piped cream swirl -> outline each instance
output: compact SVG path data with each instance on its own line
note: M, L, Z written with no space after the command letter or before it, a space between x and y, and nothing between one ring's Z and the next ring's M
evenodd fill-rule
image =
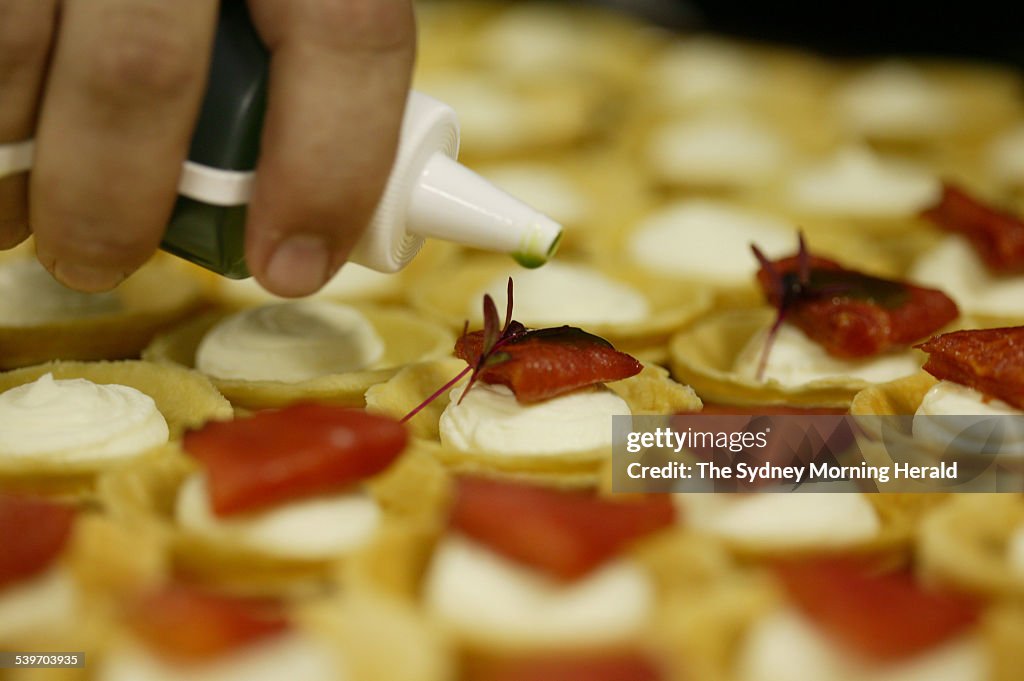
M673 184L721 187L750 187L768 181L786 160L787 150L784 141L771 129L754 119L718 114L692 120L677 120L654 131L646 152L646 163L660 180Z
M357 371L372 367L384 354L384 343L369 320L354 307L322 300L304 300L262 306L248 309L224 319L205 336L196 352L196 367L204 373L220 379L298 382L325 375Z
M941 288L956 300L957 304L969 313L999 317L1024 317L1024 276L995 274L990 272L982 259L967 240L959 235L949 235L941 243L917 260L910 274L912 279L926 285Z
M663 276L694 277L720 285L749 285L757 271L757 261L746 245L755 242L770 257L781 257L792 250L794 226L772 216L742 209L725 202L700 199L685 199L670 204L645 217L633 231L626 246L629 255L634 262Z
M85 379L56 380L49 372L34 382L16 387L0 394L0 458L45 459L55 462L85 462L131 457L168 441L169 433L167 423L151 397L131 387L113 384L97 384Z
M262 510L225 518L216 517L209 503L205 476L196 475L186 480L179 493L176 505L176 518L181 527L220 544L233 544L267 555L300 560L318 560L345 555L363 546L371 539L381 520L381 511L374 499L362 490L346 490L332 494L295 500Z
M696 529L730 541L777 550L800 550L845 547L870 541L881 531L881 521L873 506L862 494L801 493L785 494L765 493L743 495L721 494L675 494L672 499L681 513L681 520Z
M940 187L937 178L922 168L906 162L883 158L862 147L853 147L842 150L833 158L803 170L792 179L789 187L790 201L797 209L821 215L882 219L914 216L938 198Z
M650 579L635 562L627 559L613 560L581 579L567 583L559 582L539 572L517 564L468 539L452 536L442 541L435 553L424 587L426 606L445 625L465 636L500 642L510 647L555 648L577 645L597 646L617 642L639 633L654 609L654 591Z
M340 664L339 656L318 640L302 632L289 632L227 653L211 661L199 664L176 663L154 654L148 649L134 643L111 651L104 659L97 675L98 681L276 681L283 678L300 679L304 681L345 681L352 677Z
M541 268L516 272L514 298L516 310L516 319L530 326L538 327L563 324L570 324L586 327L603 324L625 324L641 322L652 313L651 304L643 293L629 284L616 280L589 266L566 263L552 262ZM480 301L484 293L491 295L500 311L505 309L508 274L503 274L488 283L484 289L471 296L466 307L467 315L479 316Z
M875 67L849 82L839 93L836 103L838 112L844 123L854 131L869 137L899 140L916 140L936 136L947 132L956 122L952 102L944 90L919 70L906 63L890 62Z
M554 455L610 448L612 443L612 415L630 415L629 405L614 392L603 387L579 390L534 404L521 405L507 387L478 382L459 404L463 388L457 388L451 392L451 402L442 414L439 425L441 442L446 446L461 451L485 451L514 456Z
M1003 401L989 397L974 389L949 381L942 380L935 385L924 395L914 417L912 430L915 441L937 451L962 455L991 455L997 452L1000 458L1024 458L1024 412Z
M833 357L820 345L805 335L798 327L788 324L782 324L772 345L763 376L763 380L773 380L786 387L795 388L815 381L839 378L879 383L888 381L915 373L920 365L918 358L910 351L883 354L876 357L854 360ZM737 357L734 370L740 377L755 381L767 334L767 330L753 336L746 346Z
M980 681L990 678L985 649L981 640L976 636L968 634L943 642L919 653L888 662L872 662L835 644L819 627L794 608L784 608L758 620L747 634L738 652L735 678L741 681L867 681Z

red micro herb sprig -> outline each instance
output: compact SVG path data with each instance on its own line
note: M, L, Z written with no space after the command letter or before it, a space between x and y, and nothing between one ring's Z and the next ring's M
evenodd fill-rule
M507 283L507 298L506 313L503 325L499 320L496 304L489 294L484 294L483 303L484 339L482 349L476 362L469 365L428 397L402 418L401 422L407 422L470 373L470 378L459 399L460 403L479 378L481 371L510 360L510 354L500 351L503 346L526 335L528 331L524 325L512 319L513 303L513 281L510 276ZM463 328L462 337L468 334L468 319Z
M780 329L790 311L800 303L821 299L843 293L848 288L840 284L816 284L812 282L811 256L807 248L802 232L798 232L797 272L782 272L755 244L751 244L751 248L763 271L767 276L767 283L770 288L768 297L770 302L774 302L776 310L776 317L768 332L757 367L756 378L762 380L772 347Z
M797 255L771 261L756 247L752 249L760 264L757 279L769 303L776 308L776 319L769 331L756 376L762 379L772 345L783 322L790 322L831 355L843 359L861 359L906 346L933 333L954 319L958 313L955 303L941 291L917 286L904 281L885 279L846 268L836 262L809 253L801 236Z
M630 355L618 351L606 340L575 327L565 325L551 328L531 329L512 319L513 297L513 283L510 277L507 288L507 306L504 324L500 322L496 306L490 296L485 294L483 304L484 329L470 333L466 325L454 348L455 355L467 362L468 366L409 413L402 421L408 421L426 406L469 374L470 378L460 398L460 403L478 380L507 387L521 404L535 403L600 383L620 380L638 374L644 366Z

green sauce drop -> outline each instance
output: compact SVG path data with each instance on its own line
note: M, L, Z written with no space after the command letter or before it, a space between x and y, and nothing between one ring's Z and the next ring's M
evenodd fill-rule
M535 252L519 251L512 254L513 259L522 266L529 269L535 269L543 265L553 257L559 247L562 236L561 232L543 255Z

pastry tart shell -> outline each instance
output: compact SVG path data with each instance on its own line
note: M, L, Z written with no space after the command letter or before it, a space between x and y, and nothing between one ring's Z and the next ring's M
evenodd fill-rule
M784 545L770 539L760 540L749 538L724 537L694 529L693 531L707 541L724 547L734 558L743 563L759 564L782 560L818 558L830 556L859 557L879 566L889 567L906 563L909 559L916 527L921 517L944 500L948 495L939 494L893 493L870 493L862 496L872 506L879 521L879 531L870 537L847 542L816 546L804 543Z
M658 291L681 298L688 292L707 292L712 298L714 310L738 308L746 309L763 306L764 296L756 282L754 270L746 277L730 282L709 280L698 273L690 273L680 270L678 275L665 273L637 262L630 255L630 230L619 229L615 234L601 239L596 258L606 270L615 272L618 277L641 291ZM890 249L888 241L885 251L867 247L861 235L802 230L811 251L816 255L836 260L846 265L877 276L889 277L901 275L905 267L895 248ZM737 251L751 258L752 267L756 262L750 252L750 242L735 243ZM738 210L750 210L744 203L736 203ZM797 244L797 233L794 227L793 238L794 251Z
M376 368L337 374L329 374L294 383L264 380L254 381L209 377L214 386L237 407L252 409L275 407L302 401L312 401L343 406L364 407L364 394L368 388L391 377L399 366L450 353L455 338L451 331L402 309L360 305L354 305L365 316L384 341L385 351ZM156 338L143 353L145 359L162 364L194 368L197 350L205 334L228 313L216 312L199 317Z
M920 571L924 579L940 583L957 590L979 595L986 598L1010 600L1024 605L1024 571L1012 567L1008 560L1008 544L1014 531L1024 527L1024 502L1018 494L960 494L951 496L948 502L930 513L921 524L918 537L917 554Z
M571 319L571 315L565 320L566 324L578 326L611 342L618 350L632 354L646 361L658 361L663 359L663 346L673 333L710 307L711 297L708 288L685 289L674 287L660 287L644 288L644 281L630 277L628 272L605 271L598 269L614 281L631 286L646 298L651 311L647 318L636 322L578 323ZM497 278L510 271L508 259L482 256L466 259L454 266L452 272L437 273L434 277L424 279L421 286L410 295L410 303L427 317L440 320L454 329L462 329L468 318L469 328L480 328L482 324L482 311L477 294ZM538 325L529 319L517 316L514 311L513 317L529 327Z
M34 381L49 372L57 379L83 378L99 384L120 384L135 388L154 399L157 407L167 422L170 441L178 440L186 429L197 427L209 420L229 419L233 413L230 405L203 375L178 367L163 366L139 360L106 362L53 362L15 370L0 374L0 392ZM73 498L88 497L93 489L97 473L124 465L128 459L75 461L0 457L0 490ZM168 454L174 445L162 445L133 457L155 462Z
M817 379L799 386L787 387L772 379L758 382L737 375L733 368L738 357L753 336L770 325L775 313L765 307L754 310L722 311L709 314L697 320L672 338L669 345L670 365L674 377L681 382L691 385L704 400L716 403L741 406L780 405L798 407L820 407L847 408L858 393L870 385L867 381L850 377L841 377Z
M206 304L200 279L191 275L168 256L158 256L127 279L115 290L121 309L112 312L76 318L70 317L26 325L9 324L0 319L0 369L23 367L53 360L91 360L136 358L156 334L190 315Z
M892 381L867 387L856 395L850 406L850 415L859 416L913 415L919 407L924 396L937 382L935 378L922 371L917 374Z
M511 455L480 450L467 452L443 446L440 441L439 428L440 416L450 402L447 390L407 422L415 441L412 446L433 456L456 472L501 476L565 487L593 486L599 481L605 463L610 457L610 450L602 449L553 455ZM397 418L403 417L463 369L467 365L461 360L449 359L412 365L401 370L391 379L370 389L367 393L367 410ZM626 401L634 415L655 414L700 410L701 403L692 390L671 380L663 368L647 365L641 374L606 385Z
M179 526L174 519L177 496L184 481L200 469L197 463L180 451L156 461L140 461L103 475L98 484L99 498L116 522L167 545L173 570L199 582L244 595L270 595L301 599L326 594L343 582L398 594L407 593L440 527L447 496L447 474L434 462L407 453L384 474L365 482L365 488L381 508L381 519L371 539L351 551L327 558L300 558L267 553L233 538L229 531L208 536Z
M353 589L296 608L296 618L301 625L324 640L333 642L346 671L344 677L368 681L448 681L456 677L454 656L447 640L413 605L383 592Z
M858 427L854 432L863 458L869 465L892 466L894 462L885 440L892 441L894 437L905 443L913 442L913 415L919 407L924 396L936 383L936 379L922 371L917 374L867 388L856 395L850 406L850 415L857 419ZM892 481L892 485L905 489L916 484L912 481ZM907 418L886 419L890 416L903 416ZM923 449L914 452L928 455ZM880 487L885 487L885 483L879 483ZM882 433L883 427L888 432Z

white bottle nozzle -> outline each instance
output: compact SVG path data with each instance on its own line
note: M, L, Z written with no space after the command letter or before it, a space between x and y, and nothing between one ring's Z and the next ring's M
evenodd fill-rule
M489 250L510 253L524 266L535 267L546 262L557 248L563 230L559 224L506 193L455 160L458 150L458 128L454 112L450 107L421 93L411 92L406 110L399 149L391 176L371 224L350 257L353 261L380 271L392 272L402 268L419 250L426 236Z
M557 247L563 229L559 224L506 193L456 161L440 153L435 153L428 161L410 197L407 226L408 231L421 236L438 238L482 249L508 253L527 266L539 265L546 261Z

